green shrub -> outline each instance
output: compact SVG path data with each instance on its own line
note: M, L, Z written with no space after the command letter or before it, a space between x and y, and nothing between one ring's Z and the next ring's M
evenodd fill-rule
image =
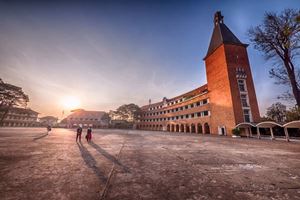
M236 128L234 129L232 129L232 134L236 136L240 136L240 129Z

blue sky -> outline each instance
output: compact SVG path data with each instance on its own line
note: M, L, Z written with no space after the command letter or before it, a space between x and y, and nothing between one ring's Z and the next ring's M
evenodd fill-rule
M75 96L81 100L81 108L107 111L126 103L147 104L149 97L153 102L160 101L164 96L172 97L200 86L206 83L205 70L203 59L207 50L213 28L213 16L216 11L221 10L225 23L242 42L249 43L247 31L250 27L260 24L266 11L281 11L285 8L299 8L299 1L281 0L239 1L148 1L72 1L68 2L58 1L18 1L0 1L0 77L6 81L23 87L24 91L31 97L30 107L38 111L43 115L51 115L60 116L61 111L65 109L61 104L60 99L65 96ZM250 45L248 51L261 114L265 113L265 108L276 101L276 97L287 89L281 86L275 85L273 80L269 78L268 71L273 63L264 61L263 55Z

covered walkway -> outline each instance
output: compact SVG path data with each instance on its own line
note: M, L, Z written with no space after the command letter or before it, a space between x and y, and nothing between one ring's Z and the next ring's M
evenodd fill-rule
M267 121L261 122L257 124L253 123L243 122L236 125L235 128L241 129L239 128L241 128L245 130L247 137L253 137L252 133L251 128L256 128L257 132L257 138L260 139L261 139L261 135L260 128L269 129L270 131L272 141L273 140L275 140L274 132L274 128L276 127L285 129L284 130L284 136L286 140L286 141L290 141L290 138L288 130L289 128L300 129L300 120L295 121L289 122L285 124L281 124L273 121Z

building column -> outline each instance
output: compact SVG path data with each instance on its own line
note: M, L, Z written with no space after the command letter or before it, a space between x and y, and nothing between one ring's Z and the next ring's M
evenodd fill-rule
M260 139L261 139L259 127L257 127L257 138Z
M289 142L290 140L289 141L289 136L288 131L286 127L284 127L285 137L286 135L286 141Z
M181 124L179 124L179 132L181 132Z
M249 131L250 137L252 137L252 131L250 126Z
M195 133L198 134L198 125L196 123L195 128Z
M202 124L202 134L205 135L205 128L204 124L206 123Z
M275 138L273 132L273 128L271 126L270 130L271 134L271 140L275 140Z
M186 125L184 125L184 132L185 134L187 130L186 129Z
M192 125L189 125L189 133L192 133Z

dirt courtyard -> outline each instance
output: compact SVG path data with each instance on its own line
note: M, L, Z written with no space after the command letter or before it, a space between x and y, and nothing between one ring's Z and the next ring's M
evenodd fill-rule
M92 142L88 143L84 140L85 130L80 144L75 142L75 130L61 129L54 129L49 135L45 135L45 129L35 128L0 128L0 199L6 200L11 199L112 199L120 200L149 199L231 199L251 199L255 200L266 199L300 199L300 142L290 142L265 140L232 138L217 136L205 136L194 134L182 134L128 130L94 130Z

